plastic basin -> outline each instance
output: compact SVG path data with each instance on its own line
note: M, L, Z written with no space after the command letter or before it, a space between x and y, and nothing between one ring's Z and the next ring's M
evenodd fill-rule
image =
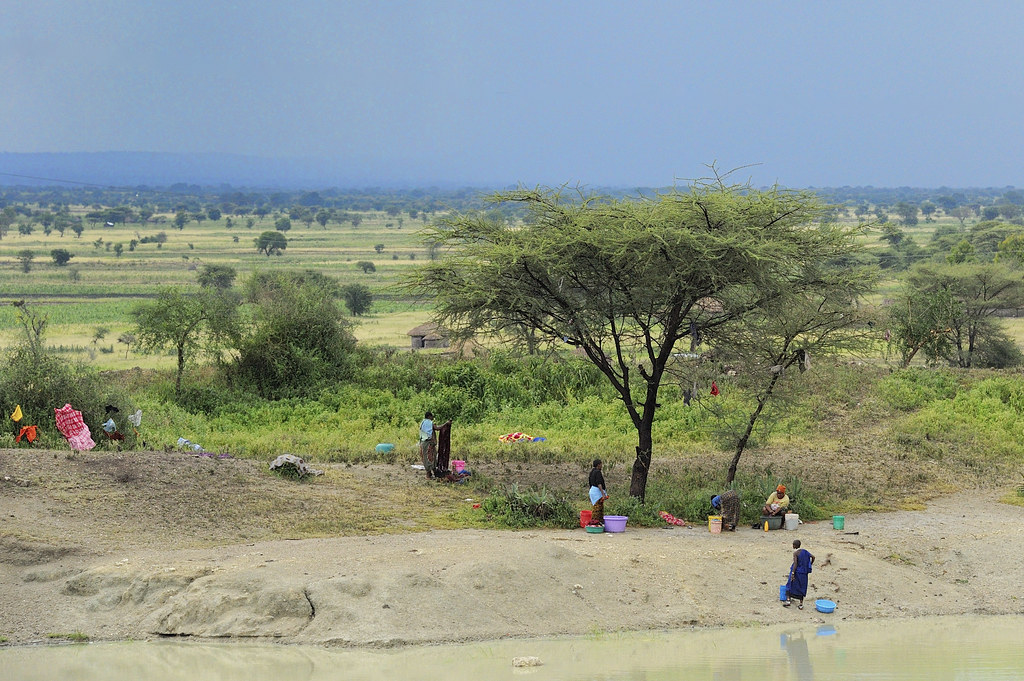
M381 454L387 453L393 451L395 447L395 445L391 443L381 443L376 445L375 449L376 453Z
M779 515L777 516L761 516L760 520L759 527L763 528L765 522L768 522L768 530L779 530L783 524L783 516Z
M603 526L588 525L585 529L587 533L602 533L605 531Z
M817 611L824 613L832 613L836 607L836 603L830 600L824 599L817 599L815 602L815 607Z
M624 532L628 516L604 515L604 523L605 531L612 533L619 533Z

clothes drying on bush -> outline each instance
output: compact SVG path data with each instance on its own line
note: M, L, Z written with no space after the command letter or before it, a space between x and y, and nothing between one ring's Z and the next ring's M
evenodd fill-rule
M87 425L85 425L80 411L74 409L71 404L67 403L62 407L54 410L57 428L67 440L71 448L76 451L84 451L93 449L96 445L91 437L91 433Z
M15 422L19 422L22 420L23 416L22 410L19 403L16 407L10 418Z
M37 426L33 425L21 427L18 434L15 439L15 443L20 442L23 436L30 444L38 437Z

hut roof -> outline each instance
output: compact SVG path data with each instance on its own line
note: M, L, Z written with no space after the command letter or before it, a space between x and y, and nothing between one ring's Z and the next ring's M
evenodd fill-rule
M407 335L412 336L420 336L427 340L439 340L445 337L443 330L433 323L425 323L415 327L407 332Z

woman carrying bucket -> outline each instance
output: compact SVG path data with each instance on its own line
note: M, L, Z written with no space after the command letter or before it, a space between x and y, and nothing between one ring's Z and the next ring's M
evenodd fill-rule
M793 559L786 588L787 598L783 603L783 607L789 607L793 599L799 600L798 609L803 609L803 601L806 595L808 586L808 574L812 572L812 565L814 561L814 556L806 550L800 548L802 542L798 539L793 541L792 545L794 549Z
M605 489L605 483L602 471L603 462L599 459L595 459L589 477L589 498L592 504L592 515L589 525L603 526L604 522L603 504L608 495Z

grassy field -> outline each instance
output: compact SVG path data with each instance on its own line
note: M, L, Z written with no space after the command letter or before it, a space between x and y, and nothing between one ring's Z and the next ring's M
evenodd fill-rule
M313 269L338 279L342 284L361 283L372 289L376 300L369 314L354 319L356 339L370 344L400 348L408 347L407 330L428 320L429 310L394 289L405 271L430 256L419 234L424 222L408 219L400 222L384 213L362 213L360 225L330 223L323 229L317 222L308 228L297 220L285 235L289 244L282 254L269 257L257 251L252 242L261 232L273 230L274 218L268 217L247 229L244 219L234 218L230 229L227 220L192 222L179 231L165 214L163 224L99 226L88 225L79 239L70 231L45 235L38 226L29 236L12 229L0 243L0 270L3 274L0 304L23 299L39 306L48 317L47 345L102 369L172 367L171 356L137 356L117 338L132 328L130 311L134 305L155 295L163 287L197 287L196 275L206 265L229 265L238 271L236 284L255 272ZM21 339L12 306L0 305L0 346L8 346ZM66 249L75 255L66 266L56 266L50 256L52 249ZM29 273L24 273L17 255L27 249L35 254ZM166 243L140 243L131 251L128 243L162 233L166 233ZM372 261L377 271L365 274L356 262ZM124 246L120 257L115 253L115 244ZM97 329L107 329L102 338L97 339ZM85 213L85 207L72 212ZM374 247L383 243L380 253Z

